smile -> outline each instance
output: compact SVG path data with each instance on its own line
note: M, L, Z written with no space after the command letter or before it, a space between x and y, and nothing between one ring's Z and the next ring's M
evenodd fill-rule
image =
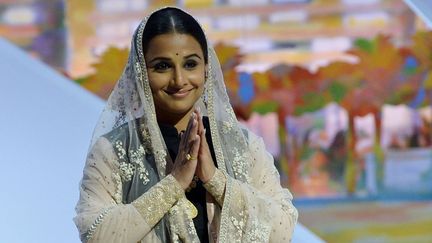
M187 96L188 96L188 94L194 89L192 88L193 89L189 89L173 90L164 90L165 93L173 97L178 98L183 98Z

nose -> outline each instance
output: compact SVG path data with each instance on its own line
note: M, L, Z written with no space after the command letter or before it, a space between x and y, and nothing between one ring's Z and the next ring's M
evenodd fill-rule
M186 78L182 69L178 67L174 69L174 76L173 81L176 86L181 87L185 85L186 85Z

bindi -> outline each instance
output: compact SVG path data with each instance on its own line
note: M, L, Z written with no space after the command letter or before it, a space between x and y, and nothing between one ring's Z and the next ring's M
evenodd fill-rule
M176 53L176 57L177 56L180 54Z

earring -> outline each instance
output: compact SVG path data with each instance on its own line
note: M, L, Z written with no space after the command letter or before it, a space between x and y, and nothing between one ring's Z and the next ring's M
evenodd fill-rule
M204 90L203 92L202 99L207 110L208 97L207 92L208 89L209 88L205 87L209 85L208 81L209 82L208 78L209 76L209 70L206 70L206 71L204 75Z
M208 98L207 89L205 86L204 89L202 97L203 102L207 110L208 106Z

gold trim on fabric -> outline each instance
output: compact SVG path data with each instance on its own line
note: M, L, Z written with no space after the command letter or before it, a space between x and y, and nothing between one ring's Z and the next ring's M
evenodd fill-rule
M180 185L172 175L168 175L162 180L151 188L144 194L139 198L132 202L132 204L142 216L152 228L169 210L177 201L184 196L184 191Z
M216 169L214 176L206 183L202 185L205 187L205 188L215 199L221 206L223 205L225 188L227 179L225 174L220 170Z
M210 79L206 81L210 84L208 84L208 113L210 125L210 130L214 149L217 162L218 166L219 164L219 169L226 173L227 171L221 144L219 135L218 130L219 130L217 124L215 116L214 103L213 82L212 67L210 62L209 64L209 73L208 78ZM209 57L211 52L209 48Z
M221 220L219 234L219 242L228 242L228 231L229 225L228 225L230 214L231 205L230 205L232 201L233 181L232 182L233 179L228 176L227 177L225 193L225 197L221 212Z

